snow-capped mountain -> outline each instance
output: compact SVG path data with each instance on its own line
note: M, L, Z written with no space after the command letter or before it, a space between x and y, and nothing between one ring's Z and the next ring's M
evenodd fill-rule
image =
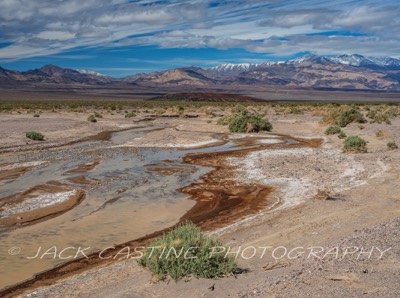
M353 66L357 66L357 67L370 64L373 64L373 61L361 55L355 54L351 54L353 55L343 55L332 57L329 59L333 62L339 64Z
M368 57L356 54L350 55L343 55L332 57L330 57L330 60L338 64L360 67L374 68L395 69L400 68L400 60L389 57Z
M324 56L320 56L313 54L309 54L295 59L293 59L283 62L284 64L295 65L303 63L314 63L321 64L332 63L332 60L329 58Z
M82 74L92 75L97 76L104 77L107 76L100 73L90 70L84 69L78 69L75 71L77 71Z
M366 57L358 54L334 56L321 56L313 54L309 54L301 57L284 61L268 61L258 64L243 63L239 64L223 64L206 70L215 81L214 84L235 85L270 85L293 86L323 88L379 90L400 90L400 60L388 57Z
M358 67L363 67L373 69L400 70L400 60L395 58L387 57L369 57L357 54L353 54L349 55L348 54L336 56L320 56L311 54L305 56L287 61L286 63L291 64L298 64L306 62L309 62L321 64L331 63L349 66Z
M237 64L226 63L228 64L223 64L207 69L207 71L208 71L215 74L223 76L229 76L236 75L240 73L250 71L255 69L260 65L258 64L243 63Z
M393 70L400 70L400 60L389 57L366 57L358 54L334 56L321 56L313 54L309 54L304 56L286 61L268 61L258 64L243 63L237 64L223 64L207 69L215 75L228 76L237 75L244 72L261 70L270 67L281 65L285 65L298 66L304 64L336 64L357 67L363 67L376 70L376 69Z

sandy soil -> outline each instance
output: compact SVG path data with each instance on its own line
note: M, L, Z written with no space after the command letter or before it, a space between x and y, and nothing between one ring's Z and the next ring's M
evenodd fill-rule
M100 132L109 131L116 131L133 127L138 126L129 119L125 119L122 114L108 115L106 119L98 118L96 123L92 123L87 121L88 114L89 116L91 111L79 113L65 112L62 111L58 112L42 112L38 118L33 117L33 114L6 113L1 114L0 124L0 152L37 149L46 148L50 148L73 142L87 137L94 136ZM40 132L45 136L45 140L41 142L30 140L24 134L29 131L36 131Z
M282 206L275 211L263 210L229 226L215 230L209 233L219 237L234 251L253 246L257 254L251 258L239 253L238 263L241 268L248 268L249 272L235 276L213 280L197 279L176 282L170 281L155 282L148 271L136 265L133 260L126 260L62 280L54 285L32 291L24 297L226 297L377 297L396 297L400 295L400 253L398 245L400 241L400 197L398 193L400 186L400 150L386 151L386 144L390 139L400 143L400 119L394 120L392 125L367 124L365 129L361 130L354 123L344 129L347 135L360 135L368 141L368 154L344 154L341 150L341 141L335 136L324 136L325 126L319 124L320 118L307 115L269 115L275 133L307 138L323 138L325 143L319 148L295 148L287 150L267 150L229 158L228 162L237 168L235 181L242 183L266 184L274 186L277 190L270 195L282 200ZM183 130L200 130L209 134L224 131L213 123L206 123L206 119L159 119ZM326 190L332 193L332 200L318 200L313 198L319 190ZM190 141L184 135L174 143L186 144ZM374 135L377 130L384 130L384 136L379 138ZM265 247L269 247L265 255L261 253ZM294 255L287 254L296 248ZM370 256L364 252L372 250Z

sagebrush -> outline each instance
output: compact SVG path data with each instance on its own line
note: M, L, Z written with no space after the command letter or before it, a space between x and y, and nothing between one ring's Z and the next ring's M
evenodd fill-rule
M263 118L258 114L252 114L246 111L243 111L233 115L229 122L228 127L229 131L233 133L255 132L264 131L271 131L273 127L271 123L267 120Z
M358 136L351 136L346 138L343 144L343 147L344 151L353 152L366 152L367 150L367 143L365 140Z
M325 131L325 134L330 135L338 134L342 132L341 128L338 126L332 126L328 127Z
M237 267L234 259L230 257L226 257L224 252L216 253L213 249L223 247L221 242L204 234L198 227L191 223L187 223L177 227L167 233L147 246L144 255L138 260L139 264L147 268L155 274L158 278L163 279L169 276L175 280L191 275L204 278L213 278L225 275L231 273Z
M327 115L323 118L323 122L327 123L334 124L340 127L345 127L349 124L354 122L359 123L366 123L366 121L363 115L356 106L352 106L343 108L343 107L336 108L329 111L328 115Z
M30 132L26 132L26 137L33 140L38 141L43 141L44 139L44 135L42 133L33 131L28 131Z
M390 150L398 149L398 146L395 141L391 141L387 143L387 148Z

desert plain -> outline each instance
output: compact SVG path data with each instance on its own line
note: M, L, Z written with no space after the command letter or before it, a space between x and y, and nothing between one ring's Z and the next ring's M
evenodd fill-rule
M400 144L400 106L395 103L359 103L355 104L250 102L232 103L128 102L104 102L100 104L52 104L29 100L26 105L3 106L0 115L0 227L2 266L1 296L42 297L335 297L397 297L400 293L400 193L400 150L387 143ZM238 268L234 274L214 279L188 277L178 281L158 279L121 250L143 245L177 224L188 220L192 221L210 236L218 238L230 249L228 254L237 258ZM335 134L327 134L327 128L335 125L332 111L345 111L352 108L363 114L364 122L353 121L340 128L345 136L359 136L367 142L366 151L343 150L344 139ZM242 109L261 115L273 125L272 131L233 133L223 121ZM74 247L91 246L90 254L64 260L53 250L41 259L27 260L39 249ZM44 134L44 141L36 141L25 137L30 130ZM104 254L108 258L99 258L99 251L112 247ZM18 255L10 248L20 248Z

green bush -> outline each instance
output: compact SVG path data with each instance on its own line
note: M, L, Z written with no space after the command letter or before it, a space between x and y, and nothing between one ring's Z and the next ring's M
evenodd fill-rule
M325 123L329 123L334 124L340 127L345 127L349 124L354 122L361 123L366 123L366 121L363 116L361 112L357 109L357 107L353 105L353 106L345 108L335 108L329 112L326 116L323 117L323 122Z
M142 266L146 267L161 279L165 278L169 276L175 280L192 274L196 277L213 278L225 275L232 272L236 267L234 259L226 256L221 248L223 247L221 242L205 235L202 231L191 223L187 223L179 226L164 235L157 240L147 245L145 252L138 262Z
M349 124L354 122L361 123L365 123L366 121L361 113L362 112L359 112L355 106L352 106L352 107L339 113L336 119L335 123L341 127L345 127Z
M343 144L343 147L344 151L364 152L368 151L366 147L367 143L365 140L358 136L351 136L346 138Z
M95 123L96 121L97 123L97 120L95 116L96 115L90 115L87 119L87 121Z
M266 131L271 131L273 127L271 123L267 120L263 119L259 114L251 114L245 111L235 114L230 120L228 126L229 131L235 133L253 132Z
M338 134L343 131L341 129L339 126L331 126L329 127L325 130L325 134L327 135L331 135Z
M26 132L26 137L33 140L38 141L43 141L44 139L44 135L39 132L31 131L30 132Z
M395 141L391 141L387 143L387 148L390 150L398 149L398 146Z

